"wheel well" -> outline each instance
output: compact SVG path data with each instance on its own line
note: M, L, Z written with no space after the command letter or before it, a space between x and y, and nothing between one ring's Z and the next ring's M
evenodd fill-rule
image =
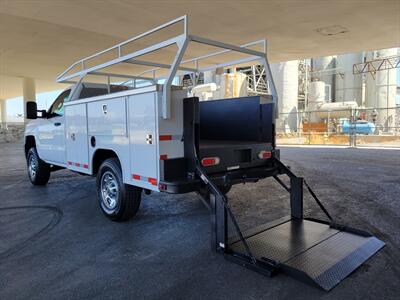
M116 153L112 150L104 149L97 149L93 156L92 163L93 169L92 167L93 174L97 174L98 171L102 163L107 159L112 158L114 157L118 159L118 157Z
M36 147L35 139L34 136L26 136L25 141L25 156L27 156L29 149L33 148L31 147Z

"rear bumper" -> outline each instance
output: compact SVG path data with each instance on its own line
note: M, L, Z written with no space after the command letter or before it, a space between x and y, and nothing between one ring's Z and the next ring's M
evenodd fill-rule
M209 175L213 182L220 186L234 185L236 184L250 182L257 182L258 180L273 176L280 174L279 168L272 163L273 160L271 159L271 163L267 166L248 168L229 171L211 174ZM198 191L202 188L203 184L200 178L196 177L192 179L184 179L172 181L160 181L159 185L160 191L169 193L178 194L186 193L191 192Z
M266 161L258 157L259 153L263 151L268 151L272 152L272 156L279 157L278 151L273 149L271 143L250 142L236 141L205 141L201 140L199 146L199 159L208 158L213 158L217 157L220 162L216 165L204 166L207 174L211 174L229 171L232 170L257 167L261 167L266 165Z

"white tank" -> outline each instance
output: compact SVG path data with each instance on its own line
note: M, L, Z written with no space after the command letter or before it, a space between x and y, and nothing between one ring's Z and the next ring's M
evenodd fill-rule
M277 121L277 128L280 130L285 129L286 132L296 132L298 127L298 114L297 116L298 108L298 61L296 60L271 65L271 70L274 80L279 100L278 107L279 117Z
M190 96L194 96L199 98L199 101L203 101L212 100L214 95L213 94L217 89L218 88L216 84L214 83L205 83L207 84L198 85L194 87L193 88Z
M377 113L376 125L385 131L392 131L392 127L394 126L396 110L394 109L387 109L396 107L397 77L397 69L391 69L376 72L375 79L371 74L367 74L366 79L366 96L365 105L368 107L375 108ZM398 48L392 48L390 49L385 49L367 53L367 60L377 59L392 56L398 54Z
M313 113L313 111L317 111L322 104L325 103L326 96L325 93L325 82L321 81L314 81L309 84L309 86L308 93L309 91L308 100L308 108L307 110L311 112L310 119L311 122L316 122L320 121L320 117Z
M335 84L335 75L331 74L333 73L328 70L333 69L336 67L336 57L334 56L326 56L324 57L316 58L312 60L313 71L315 72L314 78L325 83L325 85L329 85L331 87L330 91L331 91L330 95L325 95L327 100L331 100L335 98L335 92L334 88Z
M352 54L337 55L337 66L342 74L342 76L338 75L336 76L335 95L335 102L356 101L361 107L362 103L362 76L353 74L353 65L357 63L361 63L363 61L363 57L362 53L350 53Z
M321 81L314 81L309 84L309 92L308 101L309 103L308 110L311 110L319 104L324 103L326 98L325 91L325 82Z
M368 108L373 108L377 105L376 96L376 83L375 79L373 75L372 74L365 74L365 103L364 105ZM366 52L365 57L366 61L376 60L376 54L375 50L370 52Z
M341 118L349 118L351 109L355 109L359 107L358 106L357 102L353 101L349 101L345 102L340 102L324 103L319 106L317 112L315 112L315 115L321 119L334 118L336 119Z

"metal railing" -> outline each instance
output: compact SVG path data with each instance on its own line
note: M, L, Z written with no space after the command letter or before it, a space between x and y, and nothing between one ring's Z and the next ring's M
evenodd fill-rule
M347 109L331 111L311 111L284 113L279 113L276 123L277 145L338 145L354 147L383 147L400 148L400 107L392 107L390 108L369 108Z

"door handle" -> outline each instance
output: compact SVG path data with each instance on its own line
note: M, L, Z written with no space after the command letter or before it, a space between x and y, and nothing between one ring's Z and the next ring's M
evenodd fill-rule
M60 122L56 122L55 124L54 122L54 126L61 126L61 123Z

